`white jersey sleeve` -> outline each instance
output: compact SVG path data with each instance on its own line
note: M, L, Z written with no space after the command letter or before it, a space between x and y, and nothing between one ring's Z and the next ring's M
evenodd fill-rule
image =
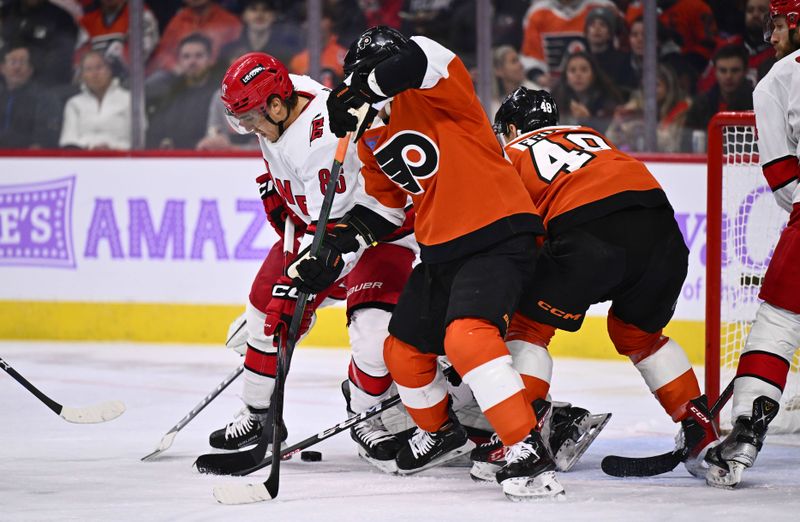
M800 52L796 52L776 63L770 71L759 83L754 92L754 106L758 136L759 158L763 173L779 205L790 212L792 204L800 201L800 194L797 189L800 176L800 165L798 161L800 134L800 96L796 87L792 89L793 82L800 80L800 67L795 58L800 57Z

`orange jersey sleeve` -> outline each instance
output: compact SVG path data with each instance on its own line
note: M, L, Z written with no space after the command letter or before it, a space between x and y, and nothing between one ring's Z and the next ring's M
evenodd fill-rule
M528 192L540 211L549 234L631 206L657 207L668 203L666 196L658 183L643 163L621 152L602 135L589 127L549 127L522 135L506 146L506 152L519 173Z
M408 196L412 198L416 214L415 231L424 262L440 262L479 250L512 234L542 231L540 218L517 173L504 156L476 94L468 71L459 58L436 42L422 37L413 37L423 50L429 63L421 88L406 90L395 96L391 104L391 118L384 131L363 138L359 151L364 164L365 192L385 205L395 205Z

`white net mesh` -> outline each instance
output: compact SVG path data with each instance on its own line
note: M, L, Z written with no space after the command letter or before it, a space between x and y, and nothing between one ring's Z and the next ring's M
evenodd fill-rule
M759 163L754 125L731 125L723 127L722 224L722 250L720 326L720 386L725 387L735 374L740 354L760 303L758 296L760 286L781 231L787 222L788 214L778 206L762 174ZM781 412L770 427L770 433L800 431L800 360L796 353L782 399ZM722 429L730 429L730 402L721 415Z

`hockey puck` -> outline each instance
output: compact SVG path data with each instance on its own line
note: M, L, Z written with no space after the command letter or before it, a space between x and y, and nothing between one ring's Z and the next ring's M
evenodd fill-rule
M322 460L322 456L321 452L315 451L301 451L300 456L302 461L311 462L316 462Z

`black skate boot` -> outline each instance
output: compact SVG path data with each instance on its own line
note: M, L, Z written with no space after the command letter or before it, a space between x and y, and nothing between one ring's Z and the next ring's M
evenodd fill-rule
M266 425L269 431L267 435L269 444L272 444L272 433L273 417L268 409L256 409L248 406L240 411L235 421L230 423L224 428L214 431L209 438L209 444L214 448L226 450L237 450L257 443ZM288 435L285 425L281 422L281 443L285 441Z
M350 429L351 438L357 443L359 456L375 467L386 473L397 473L397 468L395 459L402 444L399 439L386 428L379 414L354 426ZM356 414L351 408L349 380L344 380L341 385L342 392L346 401L347 412L351 416Z
M576 463L609 421L612 413L591 414L588 410L565 403L554 403L549 426L549 435L542 429L543 438L547 440L558 471L565 472L570 470Z
M689 401L687 405L688 416L681 423L681 429L676 437L676 452L680 453L681 460L688 471L694 476L700 478L705 476L707 466L703 460L708 450L720 439L707 405L707 398L704 394Z
M561 499L565 497L564 487L559 483L555 473L556 466L539 432L534 430L523 441L506 448L505 455L506 464L496 474L496 481L502 485L505 496L513 501L548 499Z
M732 489L740 483L743 470L753 465L766 437L768 426L778 413L779 404L771 398L764 396L754 399L752 417L741 416L737 418L732 430L720 444L709 450L705 457L709 467L706 476L706 482L711 486L728 489Z
M358 452L359 456L377 468L387 473L397 473L397 467L395 459L401 447L401 443L384 425L379 415L358 424L350 429L351 437L358 445Z
M496 482L496 473L506 464L505 455L505 447L495 432L491 435L490 440L477 446L471 453L472 467L470 471L471 478L477 482ZM551 424L551 403L545 400L537 399L532 404L537 420L537 428L542 432L549 431Z
M505 449L503 444L495 432L493 433L488 441L477 446L470 452L470 458L472 461L472 466L470 470L470 477L477 482L496 482L496 473L506 464L505 459Z
M418 428L408 441L399 450L396 457L397 473L403 475L416 473L447 462L471 451L476 446L468 437L467 433L451 410L448 422L435 432L427 432Z

